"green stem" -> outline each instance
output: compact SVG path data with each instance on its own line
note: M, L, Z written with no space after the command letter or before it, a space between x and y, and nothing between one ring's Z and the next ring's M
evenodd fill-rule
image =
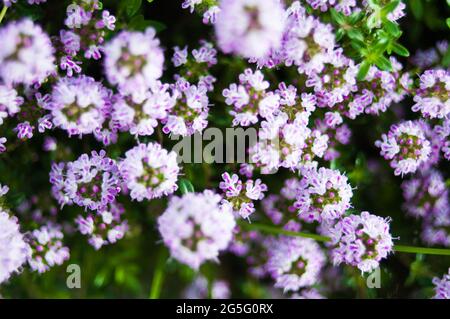
M153 277L150 294L149 297L151 299L158 299L160 296L162 286L164 278L164 268L166 261L166 253L164 249L161 249L153 276Z
M3 7L0 13L0 23L1 23L7 11L8 7L6 5L4 6Z
M310 233L290 231L267 225L256 223L249 223L242 221L238 222L241 227L250 230L259 230L266 233L281 235L309 238L319 241L326 242L331 239L328 237ZM450 249L429 248L423 247L408 246L400 245L394 245L394 251L404 253L426 254L433 255L437 255L450 256Z

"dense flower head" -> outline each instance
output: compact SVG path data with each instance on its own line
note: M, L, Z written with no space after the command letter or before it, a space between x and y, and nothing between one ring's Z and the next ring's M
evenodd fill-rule
M155 81L150 86L143 100L140 99L136 100L132 95L126 96L118 94L113 98L112 107L112 122L113 127L121 131L127 131L131 134L137 136L149 136L153 134L155 129L159 122L167 117L168 110L174 106L175 100L171 94L169 84L164 84L159 81Z
M18 95L16 90L5 85L0 85L0 125L2 125L5 119L9 117L14 115L20 111L20 107L24 100L23 98Z
M298 68L299 73L304 73L319 72L323 69L327 54L335 48L335 37L331 25L321 23L317 18L307 15L304 8L296 0L287 11L287 21L285 30L283 36L281 49L274 55L273 60L282 62L287 66L296 65Z
M318 106L326 106L331 107L344 101L344 97L357 90L356 81L356 76L358 69L350 59L344 56L341 49L338 49L325 55L323 62L323 68L317 72L313 71L308 73L308 78L305 84L308 87L312 87L317 97Z
M89 213L85 216L80 215L76 218L75 222L80 233L89 237L88 241L91 246L98 250L105 245L113 244L124 237L128 229L128 223L123 217L125 210L121 203L113 202L105 208L93 213Z
M28 241L32 250L32 254L28 259L28 263L31 269L40 273L46 272L52 267L63 264L70 256L69 248L63 245L63 241L64 235L60 226L49 223L33 230L28 236Z
M55 126L66 130L69 136L76 135L92 134L103 125L111 108L110 91L100 83L90 77L84 76L60 78L58 82L53 87L50 103L46 103L45 108L50 110L52 117L52 121Z
M202 84L194 85L188 82L185 78L179 77L175 84L171 85L172 95L175 101L173 105L168 112L168 116L160 122L164 125L162 131L167 134L171 133L183 136L188 136L204 130L208 123L207 116L208 118L209 107L208 88Z
M39 84L45 80L49 75L55 71L55 59L53 55L54 50L51 44L50 39L46 33L44 33L40 26L36 25L29 18L24 20L16 21L10 23L0 29L0 37L2 40L2 45L0 48L0 79L7 84L24 84L26 85Z
M450 267L449 270L448 274L444 274L442 278L438 278L438 277L433 278L433 282L434 286L435 294L432 299L450 299Z
M30 254L30 246L24 241L24 236L20 231L20 227L16 217L11 217L7 212L0 208L0 284L8 280L14 273L18 273L21 269L22 266L26 261Z
M177 190L177 181L180 169L177 163L177 155L174 151L169 152L160 145L156 143L140 144L127 151L124 158L119 164L120 173L127 188L130 192L130 197L135 200L139 201L162 197L170 194Z
M276 49L280 46L284 25L284 11L280 1L274 0L259 1L257 0L221 0L219 3L220 10L217 16L217 20L215 24L215 28L218 44L221 50L226 53L234 53L247 58L260 58L266 56L271 49Z
M298 209L299 217L304 220L310 222L314 221L331 220L340 218L351 206L350 201L353 194L351 187L346 176L342 174L338 171L322 167L318 168L314 167L305 167L302 171L302 176L297 191L297 198L294 205Z
M297 113L295 119L291 122L286 113L282 112L275 116L261 122L261 127L258 135L259 141L254 147L250 148L250 152L252 160L259 165L264 173L275 171L280 167L296 169L304 165L310 165L314 163L314 159L323 157L328 145L328 136L322 134L317 130L312 130L307 127L307 114Z
M205 261L210 260L217 261L219 252L227 248L232 238L235 221L231 209L225 205L220 206L221 196L209 190L206 190L202 193L187 193L180 197L176 196L172 197L165 212L158 219L158 228L164 242L169 249L172 257L194 269L198 269Z
M421 237L424 242L430 245L442 245L450 248L450 207L447 205L433 210L431 214L427 215L424 220L422 227L422 232Z
M281 288L285 291L296 291L301 288L311 286L315 284L319 281L319 275L321 270L325 263L325 256L320 247L314 240L306 238L292 237L281 237L276 239L271 251L269 253L269 257L267 267L269 272L275 281L275 287Z
M424 50L419 49L410 59L412 63L421 69L425 69L429 68L438 64L447 51L448 47L448 41L444 40L437 42L434 47L429 48Z
M405 199L404 208L410 216L419 217L424 217L436 211L442 210L449 206L449 194L442 174L436 170L432 169L408 180L404 180L402 184L403 194Z
M128 95L132 95L135 100L141 100L145 99L145 94L147 90L153 82L161 77L164 60L164 55L159 40L155 37L156 31L150 27L143 32L138 32L122 31L114 38L104 46L105 58L104 65L106 76L111 84L117 85L122 94Z
M386 159L391 161L390 164L394 171L394 175L402 175L415 172L419 166L428 160L431 152L430 143L426 138L420 122L414 121L407 121L392 125L387 135L385 134L381 135L382 140L377 140L375 145L381 149L380 154Z
M248 178L244 184L237 174L230 174L226 172L221 175L223 180L221 181L219 187L224 193L224 205L229 205L232 209L232 210L243 218L249 218L250 215L255 212L254 200L255 201L264 199L264 192L267 191L267 186L259 179L253 180Z
M420 111L424 117L431 118L447 118L450 113L450 72L442 69L437 70L426 70L420 77L420 86L417 90L414 99L415 104L411 107L414 112Z
M328 223L324 224L324 233L330 237L332 249L331 253L333 262L336 265L343 263L355 266L363 272L370 272L379 266L379 262L392 252L393 247L393 243L389 228L389 220L378 216L373 215L365 211L358 215L350 215L342 218L335 223Z
M101 210L107 207L107 204L113 202L120 191L120 181L119 169L115 161L107 157L105 151L101 150L100 152L92 151L90 156L86 154L81 155L76 161L65 163L54 164L50 176L50 181L53 185L53 194L61 204L69 204L74 203L86 209L95 210Z

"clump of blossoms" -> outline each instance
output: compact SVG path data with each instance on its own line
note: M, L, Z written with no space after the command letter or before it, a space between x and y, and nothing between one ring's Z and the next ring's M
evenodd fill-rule
M381 149L380 154L386 159L391 161L390 164L394 171L394 175L402 175L415 172L420 165L426 162L429 158L431 150L430 143L426 138L422 127L418 121L406 121L401 123L392 125L387 135L385 134L382 135L382 140L377 140L375 145Z
M254 162L261 166L264 173L276 170L280 167L295 169L305 164L312 164L315 157L319 158L323 156L327 148L328 137L317 130L312 130L306 126L306 124L301 116L296 117L291 123L286 113L282 113L266 121L261 121L261 128L259 132L259 140L257 144L249 150Z
M228 53L234 53L242 56L246 58L260 58L265 56L269 53L271 49L276 49L280 46L284 27L284 10L280 1L274 0L258 1L260 0L221 0L219 3L220 10L217 16L217 20L215 24L215 29L218 45L223 52Z
M442 245L448 247L450 246L450 207L447 205L434 210L433 210L431 214L427 215L424 219L422 232L421 236L423 241L430 245Z
M23 19L23 20L11 22L0 29L0 37L3 43L0 49L0 76L5 84L10 85L21 84L30 85L42 83L47 77L55 71L55 59L53 55L53 49L50 39L47 34L43 32L40 26L36 25L29 19Z
M0 284L6 281L15 273L20 272L22 266L30 255L30 248L24 239L24 235L20 231L20 227L16 217L11 217L8 212L0 208ZM2 196L5 191L1 191Z
M69 248L63 245L62 239L63 241L64 235L60 226L50 223L33 230L28 236L28 241L32 250L32 254L28 259L28 263L31 269L40 273L44 273L54 266L63 264L70 257Z
M264 199L264 192L267 191L267 186L259 179L254 180L250 179L246 180L245 185L237 174L230 175L228 172L222 174L222 181L219 186L224 193L224 197L223 204L226 206L230 206L234 212L238 214L243 218L249 218L250 215L255 212L254 200L255 201Z
M294 65L298 67L298 72L303 73L320 72L324 66L327 53L333 50L335 46L335 37L331 25L321 23L317 18L307 15L304 9L297 0L286 10L287 21L282 40L281 48L273 52L269 59L266 59L265 66L271 66L282 62L287 66Z
M316 119L314 123L314 127L316 131L328 138L328 142L327 147L324 151L323 158L327 161L331 161L337 158L342 154L338 150L339 145L346 145L350 143L350 139L352 133L348 126L344 123L342 118L338 112L326 112L323 119Z
M324 233L331 238L331 246L333 247L331 252L333 263L336 265L343 263L355 266L363 272L369 272L378 267L381 260L387 257L388 254L392 252L393 247L393 243L389 228L389 220L378 216L373 215L365 211L358 215L350 215L342 218L335 223L327 223L323 224Z
M433 284L435 285L434 290L435 290L435 294L432 299L450 299L450 267L449 270L448 274L444 274L442 278L438 278L438 277L433 278Z
M100 152L92 151L90 156L86 154L81 155L76 161L65 163L54 164L50 176L50 181L54 187L53 194L60 203L73 203L86 209L95 210L103 210L108 204L113 202L121 190L120 185L121 180L118 166L115 161L107 157L105 151L101 150Z
M195 10L203 15L203 24L213 24L217 21L217 16L220 11L217 0L183 0L182 7L184 9L188 9L192 14Z
M110 91L101 84L90 77L82 75L77 77L68 77L60 78L53 88L50 101L43 106L51 112L52 121L55 126L67 131L69 136L76 135L81 136L85 134L93 134L96 130L101 129L111 110Z
M171 94L169 84L164 84L159 81L156 81L150 85L148 90L145 94L145 100L137 99L131 95L125 96L119 93L113 97L111 118L113 128L123 132L126 131L135 136L149 136L153 134L158 122L166 118L168 110L174 106L175 100Z
M192 135L198 132L202 132L206 127L208 123L207 116L208 118L209 107L208 88L202 83L195 85L191 84L183 78L181 77L177 79L176 83L171 85L172 95L175 100L173 105L168 112L168 116L160 122L164 125L162 129L165 134L173 133L177 135L186 136Z
M280 99L279 95L272 92L266 92L266 90L269 86L269 82L264 80L264 75L258 70L254 72L250 69L247 69L239 75L239 84L232 83L228 89L224 89L222 93L225 98L225 103L228 105L233 105L233 110L229 113L234 117L233 122L233 126L249 126L258 122L258 115L264 118L273 114L273 112L280 106Z
M180 72L176 75L176 79L181 76L190 82L195 82L199 85L204 85L209 91L213 91L213 84L216 80L216 78L209 74L209 70L213 65L217 64L217 52L211 43L204 41L200 41L201 46L197 49L193 49L190 55L186 45L182 50L178 47L174 47L174 54L172 58L172 62L176 68L180 68Z
M350 201L353 194L351 187L346 176L341 174L339 171L322 167L318 168L314 167L306 167L301 171L302 177L297 189L297 197L294 206L298 209L299 217L308 222L327 220L334 220L340 218L351 206Z
M434 212L446 209L449 205L448 198L449 194L443 177L439 171L433 169L408 180L403 181L402 185L404 200L405 198L404 208L411 216L418 217L425 217Z
M157 143L150 143L146 144L140 144L127 151L124 158L119 164L120 172L127 189L130 191L130 197L135 200L140 201L146 199L148 200L168 195L177 190L177 181L180 169L177 163L177 155L174 151L169 152Z
M447 51L448 47L448 41L444 40L437 42L434 47L424 50L417 50L415 54L410 59L413 64L423 70L424 69L434 66L439 63Z
M358 70L353 61L343 55L342 49L337 49L325 55L323 62L323 68L317 72L313 71L308 73L308 78L305 84L308 87L312 87L317 97L318 105L322 107L331 107L344 101L344 97L357 90L356 77Z
M116 202L109 204L107 208L92 213L88 213L86 217L80 215L76 218L75 222L80 233L89 237L88 242L98 251L102 246L115 243L124 237L128 229L128 225L127 221L123 219L123 214L125 210L123 206Z
M325 256L320 247L314 240L305 238L291 237L281 237L277 239L273 245L273 250L269 252L269 257L267 267L268 271L276 282L274 287L281 288L285 291L296 291L301 288L311 286L315 284L319 281L319 275L321 270L325 263Z
M198 276L186 289L183 294L183 297L187 299L205 299L209 297L208 280L202 276ZM214 280L211 285L211 299L229 299L231 294L229 284L224 280Z
M443 118L447 118L450 113L450 73L446 70L441 69L437 70L426 70L420 77L420 86L417 90L414 99L415 104L411 107L414 112L420 111L424 117L433 119L436 118L442 119Z
M0 85L0 125L2 125L5 119L12 116L16 114L20 111L20 106L23 104L24 100L21 96L19 96L16 90L5 85Z
M217 261L219 252L226 249L230 243L233 235L233 230L236 224L231 210L229 206L220 204L222 197L209 190L206 190L202 193L186 193L181 197L175 196L171 198L167 208L163 214L158 218L158 228L164 242L169 249L172 257L194 269L198 269L205 261L210 260Z
M61 46L60 62L59 63L61 69L66 71L68 76L81 72L81 62L76 60L82 58L77 55L81 53L83 58L97 60L102 57L103 45L107 31L114 31L116 19L108 10L100 10L100 5L99 1L78 1L78 3L73 3L67 7L67 16L65 23L69 30L61 30L59 36L57 45Z
M108 80L112 85L117 85L121 93L125 95L131 95L135 101L142 102L145 98L146 92L152 83L160 78L163 70L164 56L163 52L160 46L160 41L155 37L156 31L150 27L143 32L138 32L122 31L104 46L104 55L105 53L104 66L105 72Z

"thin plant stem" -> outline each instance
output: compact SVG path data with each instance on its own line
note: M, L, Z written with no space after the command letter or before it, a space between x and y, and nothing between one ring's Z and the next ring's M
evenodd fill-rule
M8 8L5 4L5 7L4 5L0 13L0 23L1 23L6 14Z

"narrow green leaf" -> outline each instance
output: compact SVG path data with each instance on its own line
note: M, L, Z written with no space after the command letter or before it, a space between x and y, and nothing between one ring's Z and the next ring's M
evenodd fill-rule
M396 42L395 41L392 47L392 50L396 53L401 56L408 57L409 55L409 51L405 47L400 44Z
M385 57L381 55L376 58L375 61L374 61L378 68L385 71L390 71L392 68L391 62Z
M383 23L384 25L384 29L390 34L396 37L400 36L401 32L400 34L401 31L397 23L390 21L386 19Z
M336 10L332 8L330 11L332 18L337 24L341 24L341 25L345 23L345 16L341 13L336 11Z
M190 192L195 192L194 188L192 184L189 180L185 179L180 179L178 183L178 186L180 191L183 195Z
M389 2L386 6L384 6L381 11L383 17L384 17L391 12L395 10L398 5L399 5L401 1L399 0Z
M366 61L364 61L361 65L358 72L357 77L358 80L361 81L365 78L368 72L370 67L370 63Z
M450 28L450 18L447 18L446 21L448 27Z

